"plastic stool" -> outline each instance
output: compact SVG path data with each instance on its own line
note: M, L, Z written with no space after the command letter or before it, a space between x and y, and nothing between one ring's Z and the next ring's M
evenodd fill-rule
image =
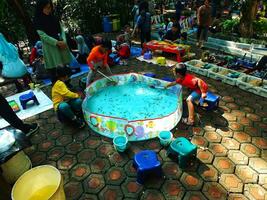
M172 82L176 80L173 78L167 77L163 77L162 80L170 82Z
M164 57L158 57L157 60L157 64L161 65L162 66L166 65L166 58Z
M187 139L183 137L179 137L172 142L171 143L168 149L167 154L167 155L172 154L174 154L178 156L178 163L179 167L184 168L186 168L191 161L195 159L197 151L197 146L193 144Z
M23 109L26 109L27 103L32 100L33 100L36 105L39 105L39 103L34 93L32 91L27 94L21 95L19 98L21 104Z
M133 164L134 167L137 171L137 183L142 184L144 183L146 177L151 173L153 173L158 176L162 176L162 170L160 161L159 161L155 152L150 150L145 150L135 154Z
M200 98L199 102L199 106L207 110L210 110L217 109L219 105L220 97L216 95L211 92L207 92L207 97L205 99L201 98ZM209 105L206 107L201 106L205 103L206 103Z
M143 54L145 55L143 56L145 60L151 60L152 58L152 53L150 51Z
M152 73L145 73L144 76L151 77L151 78L155 78L156 76L156 74Z

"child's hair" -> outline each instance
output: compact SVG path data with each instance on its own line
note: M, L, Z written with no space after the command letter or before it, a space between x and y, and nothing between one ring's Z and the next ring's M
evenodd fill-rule
M56 73L56 79L59 80L61 78L63 78L67 76L68 78L70 76L71 72L71 70L69 68L60 66L58 68L57 66Z
M105 39L104 39L102 43L102 46L107 49L110 50L112 49L112 45L111 40Z
M187 69L186 65L182 63L178 63L177 65L176 63L175 69L175 73L181 75L181 76L185 76L187 71Z

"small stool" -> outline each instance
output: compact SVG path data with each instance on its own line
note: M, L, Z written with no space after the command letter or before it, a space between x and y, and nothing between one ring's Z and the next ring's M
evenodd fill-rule
M191 161L195 159L197 151L197 146L193 144L187 139L183 137L180 137L171 142L171 143L168 149L167 154L167 155L172 154L178 155L178 163L179 167L184 168L186 168Z
M145 73L144 76L151 77L152 78L156 78L156 74L152 73Z
M143 54L145 55L143 56L145 60L151 60L152 58L152 53L150 51Z
M36 105L39 105L39 103L34 93L32 91L27 94L21 95L19 98L21 104L23 109L26 109L27 105L28 102L32 100L33 100Z
M168 77L164 77L161 79L168 82L172 82L176 80L173 78Z
M133 164L134 167L137 171L137 183L142 184L144 183L145 179L150 173L155 173L158 177L162 176L162 170L160 161L159 161L155 152L150 150L145 150L135 154Z
M166 65L166 58L164 57L158 57L157 60L157 64L161 65L162 66Z
M217 109L219 105L220 97L216 95L211 92L207 92L207 97L204 99L200 98L199 102L199 106L209 111L210 110ZM205 103L206 103L209 105L206 107L201 106Z

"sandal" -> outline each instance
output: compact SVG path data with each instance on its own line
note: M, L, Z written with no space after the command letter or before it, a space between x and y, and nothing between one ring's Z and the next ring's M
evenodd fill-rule
M191 121L187 118L182 118L182 123L183 123L189 126L193 126L194 125L194 121Z

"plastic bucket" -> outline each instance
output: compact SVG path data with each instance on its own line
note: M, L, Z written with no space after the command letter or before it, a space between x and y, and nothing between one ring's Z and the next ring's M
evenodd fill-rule
M158 138L160 139L160 144L163 146L167 146L171 143L173 136L173 134L169 131L161 131L159 134Z
M20 176L27 171L32 168L32 164L30 160L26 154L22 151L19 152L6 162L1 165L1 168L3 172L2 174L3 176L6 181L7 182L11 184L15 183Z
M39 166L32 169L23 174L16 182L12 189L11 196L13 200L64 200L66 199L63 187L63 179L58 169L52 166L48 165L42 165L44 166Z
M112 32L112 22L111 22L109 17L108 16L104 16L103 19L103 31L106 32Z
M116 136L113 140L114 148L119 152L124 152L127 148L128 140L126 136Z

